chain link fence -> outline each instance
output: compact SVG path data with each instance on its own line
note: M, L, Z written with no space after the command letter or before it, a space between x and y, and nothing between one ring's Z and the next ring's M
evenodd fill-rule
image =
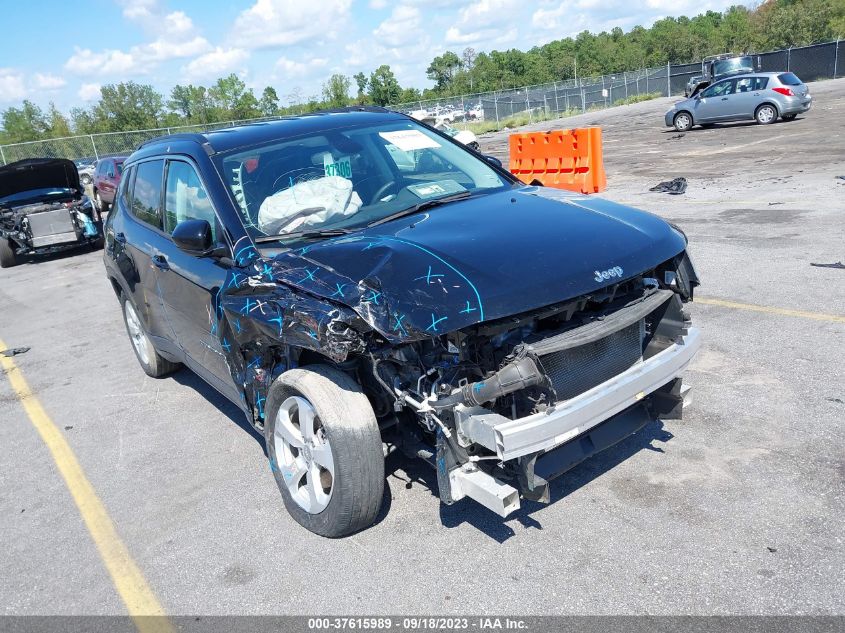
M68 158L74 160L82 158L90 158L97 159L107 156L130 154L142 143L160 136L178 133L205 132L230 127L241 124L275 120L282 117L263 117L254 119L230 120L216 123L157 128L124 132L100 133L4 145L0 145L0 159L4 165L19 160L30 158Z
M682 95L690 78L701 74L701 63L674 64L589 78L574 79L539 85L393 105L393 109L458 127L471 128L484 131L609 107L637 96L649 97ZM4 145L0 145L0 160L5 164L27 158L46 157L74 159L131 153L142 143L155 137L173 133L210 131L245 123L275 120L279 116L255 119L227 121L204 125L193 125L126 132L103 133ZM845 39L832 42L759 54L762 71L792 71L806 82L845 75Z
M684 64L674 64L595 77L574 79L524 87L397 104L392 108L426 120L432 119L440 123L483 131L510 124L518 124L606 108L637 96L648 97L683 95L691 78L702 74L701 63ZM804 81L835 78L845 73L845 40L757 54L760 59L761 71L792 71Z

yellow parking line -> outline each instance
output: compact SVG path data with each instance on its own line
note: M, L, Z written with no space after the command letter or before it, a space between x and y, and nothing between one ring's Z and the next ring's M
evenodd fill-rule
M823 313L804 311L750 304L711 298L701 298L695 297L694 303L747 310L771 314L810 319L814 320L838 323L845 323L845 316L827 314Z
M4 369L12 388L20 400L31 422L46 445L68 488L118 592L136 626L141 633L172 633L173 629L167 617L142 617L147 616L164 616L165 612L117 533L111 519L69 445L30 389L20 370L11 358L0 355L0 365ZM5 349L5 344L0 339L0 349Z

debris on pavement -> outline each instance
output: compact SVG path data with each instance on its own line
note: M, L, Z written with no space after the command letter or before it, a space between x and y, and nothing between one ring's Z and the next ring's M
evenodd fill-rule
M845 269L845 265L840 261L833 263L810 263L811 266L824 268L841 269Z
M675 140L683 138L685 135L685 133L680 133L667 138L669 139L667 140Z
M30 347L21 347L15 348L0 351L0 355L8 357L12 357L21 354L25 353L31 349Z
M649 189L649 191L656 192L664 192L673 195L679 195L685 193L687 186L687 180L681 176L670 181L664 181Z

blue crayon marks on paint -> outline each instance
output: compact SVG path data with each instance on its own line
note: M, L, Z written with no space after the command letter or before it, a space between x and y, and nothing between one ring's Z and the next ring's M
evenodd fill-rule
M449 318L445 316L444 317L436 318L436 315L433 313L431 314L432 320L431 324L426 328L426 331L439 332L438 325Z
M226 352L230 352L231 350L231 345L225 337L224 336L222 343L222 347Z
M280 337L282 335L283 327L283 319L282 315L271 319L268 319L268 322L277 324L277 325L279 329L279 333Z
M227 287L232 288L239 288L240 284L239 274L237 272L233 272Z
M247 368L258 368L260 364L261 360L261 358L259 357L255 357L247 366Z
M394 313L395 323L393 329L394 332L399 332L403 336L407 337L408 334L402 322L406 317L406 315L401 315L398 313Z
M369 242L362 250L362 252L378 246L382 244L380 240L379 241Z
M481 389L485 386L485 382L477 382L473 387L473 391L476 393L480 392Z
M263 263L263 267L260 274L267 276L272 276L272 272L273 272L272 268L267 262Z
M426 274L421 276L414 279L416 281L425 279L428 285L432 284L432 279L445 277L443 274L432 274L432 268L430 265Z
M460 311L460 314L468 314L477 310L477 308L472 308L469 301L466 302L466 307Z
M314 268L312 269L306 268L305 271L306 274L300 282L300 283L311 280L312 281L316 281L314 275L317 272L318 268Z
M242 329L242 328L239 317L233 321L233 323L234 327L237 334L241 333Z
M344 295L343 288L350 284L344 284L336 283L336 291L329 297L332 298L337 296L343 299Z
M260 418L264 418L263 404L267 400L258 393L256 401L256 406L258 409L258 414Z
M379 306L379 299L383 294L374 290L369 290L369 294L362 299L363 302L368 303L372 303Z
M271 471L276 472L278 471L278 468L276 462L274 458L269 459L269 466L270 464Z
M245 303L241 310L241 314L246 315L255 307L254 301L253 303L250 298L247 298Z
M309 329L308 331L308 335L315 340L319 339L318 338L316 332L312 331L314 330Z

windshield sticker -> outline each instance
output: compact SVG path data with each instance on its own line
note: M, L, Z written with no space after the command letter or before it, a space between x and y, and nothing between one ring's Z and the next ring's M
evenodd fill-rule
M429 148L438 148L442 146L433 139L424 134L418 130L403 130L399 131L381 132L378 134L387 141L403 151L410 151Z
M351 180L351 162L348 156L341 157L335 161L330 153L325 153L323 159L325 176L339 176L346 179Z
M461 185L457 182L453 180L443 180L435 182L407 186L407 189L422 199L426 199L438 197L445 195L466 191L466 188Z

